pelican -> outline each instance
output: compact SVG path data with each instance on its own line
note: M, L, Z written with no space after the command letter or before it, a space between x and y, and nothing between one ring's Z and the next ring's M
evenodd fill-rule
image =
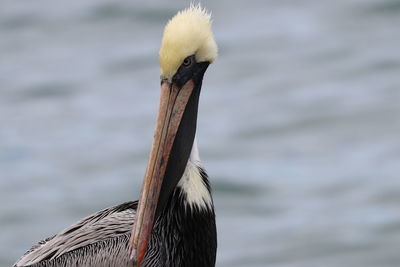
M139 201L128 202L99 211L81 220L57 234L41 241L28 250L14 265L14 267L28 266L32 267L47 266L138 266L142 267L215 266L217 241L214 206L208 177L200 161L195 135L196 131L198 105L203 77L209 65L216 59L218 51L211 27L211 14L199 5L191 5L190 7L177 13L165 26L159 56L161 75L161 96L153 141Z

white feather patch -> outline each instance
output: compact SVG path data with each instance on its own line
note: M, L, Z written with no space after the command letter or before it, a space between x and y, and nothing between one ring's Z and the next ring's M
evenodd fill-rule
M208 209L212 209L212 198L202 177L200 173L200 168L201 164L198 152L197 143L195 138L193 145L190 157L187 164L185 171L182 177L178 183L178 185L182 190L185 195L185 200L187 205L191 208L196 208L199 210Z

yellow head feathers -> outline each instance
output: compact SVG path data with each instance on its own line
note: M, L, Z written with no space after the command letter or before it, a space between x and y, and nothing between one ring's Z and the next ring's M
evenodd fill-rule
M191 5L190 7L182 11L181 11L170 20L165 27L161 46L159 54L160 58L161 77L170 80L176 72L183 61L187 56L194 55L197 62L202 62L207 61L211 63L216 59L218 51L211 28L211 15L199 5Z

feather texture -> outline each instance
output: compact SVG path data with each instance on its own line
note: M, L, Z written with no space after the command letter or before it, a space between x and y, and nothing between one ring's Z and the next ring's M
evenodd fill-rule
M54 236L41 241L29 250L15 263L13 267L51 267L55 266L74 267L87 267L91 266L102 267L128 266L128 244L137 209L137 201L126 203L99 211L83 219ZM202 267L206 266L210 267L215 265L217 241L214 209L207 175L202 168L197 167L204 185L210 196L211 203L205 208L200 208L196 205L188 205L187 195L181 187L176 187L168 201L165 209L157 219L155 223L147 251L142 266L147 267Z
M77 266L127 266L128 262L128 242L137 207L137 201L126 203L99 211L83 219L56 235L39 242L29 250L15 263L14 267L25 266L37 267L44 266L66 266L70 267Z

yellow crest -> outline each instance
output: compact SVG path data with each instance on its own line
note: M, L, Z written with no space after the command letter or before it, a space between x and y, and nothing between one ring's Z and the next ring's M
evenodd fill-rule
M171 19L167 24L164 30L159 56L161 72L161 77L170 80L176 72L183 61L187 56L194 55L197 62L202 62L207 61L211 63L216 59L218 51L211 28L211 14L204 9L200 5L192 5L188 8L180 12Z

